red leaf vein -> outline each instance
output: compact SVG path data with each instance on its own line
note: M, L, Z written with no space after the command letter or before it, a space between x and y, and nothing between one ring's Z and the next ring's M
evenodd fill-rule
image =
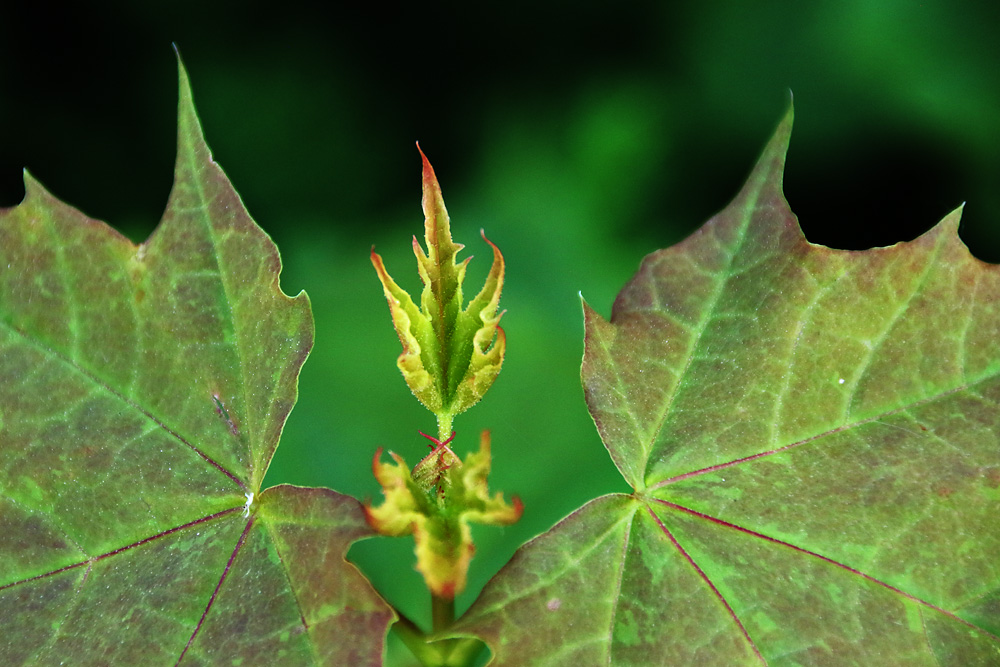
M187 644L181 652L175 665L179 665L196 638L210 610L214 603L223 584L227 578L237 555L246 541L247 536L254 523L254 516L247 521L247 524L240 536L237 543L209 600L202 615L192 633ZM236 510L227 510L228 513Z
M1000 637L994 635L988 631L971 623L944 609L853 567L824 555L750 529L668 501L656 498L650 498L655 502L671 508L711 522L767 541L774 544L789 548L806 555L814 557L834 566L865 579L927 608L932 609L966 626L1000 641Z
M652 509L647 507L648 511L662 531L682 556L692 567L698 575L709 587L718 600L723 604L731 618L743 635L751 648L762 664L766 665L767 663L746 629L726 599L703 570L677 540L671 532ZM678 508L674 504L661 501L657 501L671 507Z
M185 529L210 521L239 510L244 509L242 505L236 508L227 509L216 513L164 531L130 544L91 558L24 579L0 585L0 591L16 586L53 576L86 565L88 575L94 562L98 561L135 548Z

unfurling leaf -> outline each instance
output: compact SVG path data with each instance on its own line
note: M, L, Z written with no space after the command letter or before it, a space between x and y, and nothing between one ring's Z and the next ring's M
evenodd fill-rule
M497 312L504 276L504 261L499 249L482 234L493 251L493 264L482 289L463 311L462 285L469 258L457 263L456 254L465 246L452 242L449 218L433 168L421 150L423 165L423 207L425 218L426 254L414 235L413 247L418 263L418 271L424 286L418 308L408 293L399 287L388 274L379 255L372 250L371 258L383 287L394 325L403 347L397 363L412 392L438 419L440 433L443 438L450 431L453 417L476 404L490 387L500 371L505 351L505 335L498 323L502 314Z
M415 467L412 475L402 457L390 451L395 464L381 462L381 447L376 453L373 463L373 471L384 492L385 502L377 508L366 506L366 514L370 525L379 533L389 536L414 535L418 569L423 575L430 590L438 597L451 599L465 588L467 572L474 550L469 524L510 525L519 519L523 509L521 502L515 497L512 504L506 503L500 493L490 496L487 481L491 463L489 431L483 431L479 451L469 453L463 464L444 442ZM435 478L431 479L420 472L432 470Z

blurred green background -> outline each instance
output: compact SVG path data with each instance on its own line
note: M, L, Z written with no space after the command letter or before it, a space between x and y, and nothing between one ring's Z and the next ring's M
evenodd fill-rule
M481 226L505 253L509 274L502 301L509 353L503 372L484 403L456 420L458 451L474 448L480 428L493 429L494 488L522 497L526 515L516 527L481 530L463 608L520 544L598 494L626 489L596 435L579 387L582 329L579 293L603 314L644 254L681 239L732 198L794 93L797 120L787 167L785 192L810 241L846 248L865 248L913 238L966 200L962 236L979 258L1000 262L1000 4L993 2L898 1L732 2L365 3L243 2L235 4L180 0L62 5L40 2L0 10L0 205L14 205L22 197L21 168L26 167L59 197L141 241L152 230L166 200L172 177L176 72L171 42L176 42L188 68L208 141L255 217L282 249L285 292L309 291L316 317L316 346L301 376L301 395L266 481L325 486L378 501L369 463L376 446L394 449L414 464L428 449L416 430L434 431L433 417L413 400L393 364L399 348L368 254L373 243L403 287L419 289L409 239L422 230L417 139L437 169L458 240L474 255L467 293L478 291L490 254L477 235ZM426 597L406 540L375 539L354 546L350 555L393 603L419 622L428 618Z

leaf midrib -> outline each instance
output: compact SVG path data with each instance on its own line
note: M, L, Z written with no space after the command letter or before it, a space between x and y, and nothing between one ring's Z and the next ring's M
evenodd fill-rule
M685 354L686 360L684 365L677 374L677 381L673 389L665 399L659 411L659 416L648 441L643 446L642 482L645 483L648 472L650 456L684 382L702 338L716 316L716 307L733 275L732 268L746 237L747 231L757 209L757 203L770 175L770 171L759 177L761 185L747 194L747 200L743 208L744 213L738 226L739 232L728 253L726 265L716 274L722 276L708 300L698 327L693 333Z
M242 403L248 419L244 422L246 426L249 469L246 474L252 485L257 464L254 455L254 440L258 431L258 423L251 418L252 409L248 401L248 378L244 357L244 340L236 324L237 319L233 311L231 290L227 280L229 274L224 270L222 257L209 211L209 200L206 196L202 178L193 177L189 184L196 196L198 203L196 218L202 226L212 246L212 259L217 269L218 283L223 291L228 318L225 324L231 329L235 343L234 347L241 380L240 390ZM188 109L193 116L187 120L193 125L198 141L187 141L183 154L186 170L191 174L199 174L201 169L221 169L212 157L210 151L203 138L199 120L194 116L193 103L188 99ZM208 155L208 165L201 165L197 160L197 144L201 145ZM241 490L246 491L245 485L240 481ZM254 493L259 492L260 488L253 488ZM171 197L171 206L169 210L173 210Z

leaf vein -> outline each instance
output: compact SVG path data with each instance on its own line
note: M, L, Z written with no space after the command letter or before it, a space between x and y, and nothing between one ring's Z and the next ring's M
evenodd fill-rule
M752 219L756 211L757 200L760 194L760 187L750 193L744 216L739 226L739 233L733 244L733 250L727 252L727 262L725 268L712 275L717 284L711 295L707 298L702 317L688 344L685 364L677 374L677 382L658 411L656 423L647 441L643 443L643 478L649 466L649 456L665 423L686 376L688 370L696 356L696 350L710 323L714 320L716 307L733 275L730 271L736 258L738 249L742 246Z
M624 531L623 541L621 555L621 560L614 585L614 591L612 599L612 606L606 644L606 665L612 665L613 640L617 614L623 581L625 568L631 536L631 532L634 521L635 513L632 513L629 518L629 522Z
M672 544L710 589L715 596L726 609L732 621L739 629L749 646L762 664L766 665L767 661L763 657L749 633L732 608L730 604L704 571L684 548L655 512L647 506L648 511L661 530ZM672 504L654 499L666 505L673 506Z
M119 392L74 360L32 338L7 322L0 322L0 326L11 332L24 341L27 345L60 362L73 371L81 375L143 416L175 440L185 446L235 483L243 492L247 488L239 478L157 417L127 396Z
M650 498L655 502L713 523L751 536L759 538L782 547L789 548L797 552L820 560L828 564L846 571L884 588L900 596L941 614L951 619L986 635L999 642L1000 638L989 631L963 619L952 612L931 603L861 570L822 554L774 537L753 530L669 501L658 498Z
M971 383L945 390L903 406L852 423L839 426L786 445L757 453L722 463L691 471L660 481L650 487L652 489L660 488L679 481L752 461L760 458L777 454L821 439L834 434L852 429L869 423L876 422L886 417L906 412L912 409L941 399L949 395L963 391L971 391L979 384L994 379L1000 375L1000 369L976 379Z
M203 624L232 568L234 562L237 555L245 543L247 536L255 521L255 517L251 516L247 522L246 526L240 536L235 547L228 560L218 582L209 599L206 606L187 643L181 652L175 664L175 667L181 663L198 635ZM235 510L227 510L230 512Z
M226 278L230 275L224 270L222 255L217 237L208 214L213 198L206 196L203 178L194 178L193 182L197 199L202 204L198 208L202 214L196 216L202 224L206 234L212 245L212 257L218 273L217 281L224 294L226 307L229 317L226 323L232 333L235 343L232 347L237 358L241 381L242 404L246 414L248 461L248 478L253 481L257 466L253 449L253 439L259 434L256 422L248 417L253 417L248 394L249 380L246 366L244 362L243 338L236 325L236 318L233 308L233 296ZM194 163L189 168L194 172L198 172L196 147L188 146L187 157ZM198 130L196 137L208 153L202 137L199 121L195 118L191 121ZM222 172L221 168L209 154L208 164L204 168ZM245 490L245 486L241 482L240 486Z
M843 417L844 421L849 419L854 409L854 402L857 395L857 389L862 380L866 378L877 352L890 339L890 334L895 327L903 318L915 298L921 294L922 288L935 267L935 260L940 253L945 238L942 234L941 240L936 243L933 251L927 258L920 276L913 282L913 286L906 298L902 300L889 318L879 336L867 346L867 353L859 365L849 387L849 399Z

